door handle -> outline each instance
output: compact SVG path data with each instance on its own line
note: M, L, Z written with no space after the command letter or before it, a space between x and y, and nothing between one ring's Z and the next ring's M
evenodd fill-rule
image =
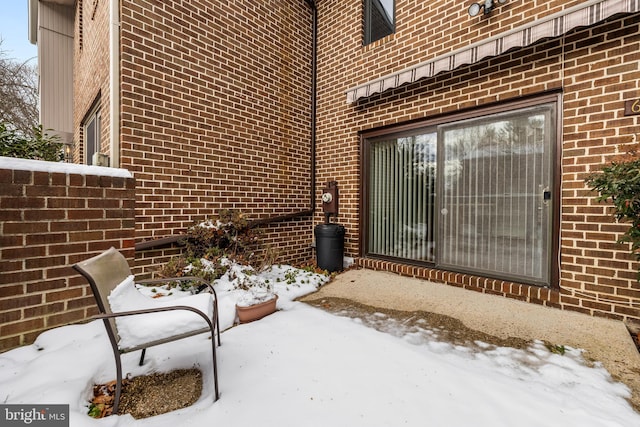
M548 205L548 204L551 199L551 192L549 188L550 187L545 187L542 191L542 195L543 203L544 205Z

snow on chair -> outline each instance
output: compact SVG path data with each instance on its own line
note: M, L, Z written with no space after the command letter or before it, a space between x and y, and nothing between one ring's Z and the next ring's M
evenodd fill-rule
M103 320L114 354L116 365L116 391L114 400L113 413L117 415L122 386L122 354L142 350L139 364L143 365L146 348L204 333L211 333L214 392L214 402L219 398L215 341L216 334L220 346L220 336L217 297L214 289L209 282L201 278L189 276L165 279L158 279L139 282L145 284L158 284L170 282L193 282L200 283L199 290L209 289L212 293L201 293L183 298L186 302L181 305L181 299L172 300L167 303L160 303L141 294L136 288L127 260L119 251L113 247L98 255L73 265L73 268L85 277L91 286L100 313L92 318ZM163 323L159 313L170 311L181 315L172 314L170 327L156 328L164 332L149 337L142 334L135 334L136 329L144 332L145 328L135 327L146 318L154 324Z

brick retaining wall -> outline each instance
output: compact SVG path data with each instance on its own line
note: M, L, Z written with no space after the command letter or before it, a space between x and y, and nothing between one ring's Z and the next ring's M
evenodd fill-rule
M134 256L135 211L135 179L128 177L81 174L71 171L86 172L86 167L75 165L64 165L67 171L11 170L12 159L0 158L0 270L0 351L30 343L43 331L58 326L84 320L93 313L95 304L87 282L71 269L70 265L113 246L121 250L131 260ZM40 163L47 168L55 163L33 161L30 166Z

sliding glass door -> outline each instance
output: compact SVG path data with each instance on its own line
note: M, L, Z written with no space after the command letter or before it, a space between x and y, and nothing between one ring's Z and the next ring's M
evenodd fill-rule
M443 147L442 162L454 165L457 173L442 175L439 226L441 243L438 261L441 266L476 272L482 272L539 283L547 283L549 274L551 209L552 148L555 143L555 128L552 108L547 106L441 126L438 133Z
M365 198L367 207L365 249L367 256L401 259L435 265L440 268L543 285L549 284L551 267L552 201L553 154L556 141L555 102L527 108L431 126L391 137L380 137L367 141L367 193Z

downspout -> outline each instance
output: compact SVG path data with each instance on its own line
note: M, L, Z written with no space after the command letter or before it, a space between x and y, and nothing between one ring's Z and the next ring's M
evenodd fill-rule
M109 93L110 101L109 109L110 117L110 166L116 168L120 167L120 138L119 134L120 128L120 94L119 90L120 84L120 70L119 66L120 50L120 39L119 0L110 0L110 7L109 45L110 61L109 81L110 87Z
M315 1L317 0L305 0L312 10L312 79L311 108L311 171L310 206L311 216L315 211L316 163L316 147L317 107L317 44L318 16L317 7Z

